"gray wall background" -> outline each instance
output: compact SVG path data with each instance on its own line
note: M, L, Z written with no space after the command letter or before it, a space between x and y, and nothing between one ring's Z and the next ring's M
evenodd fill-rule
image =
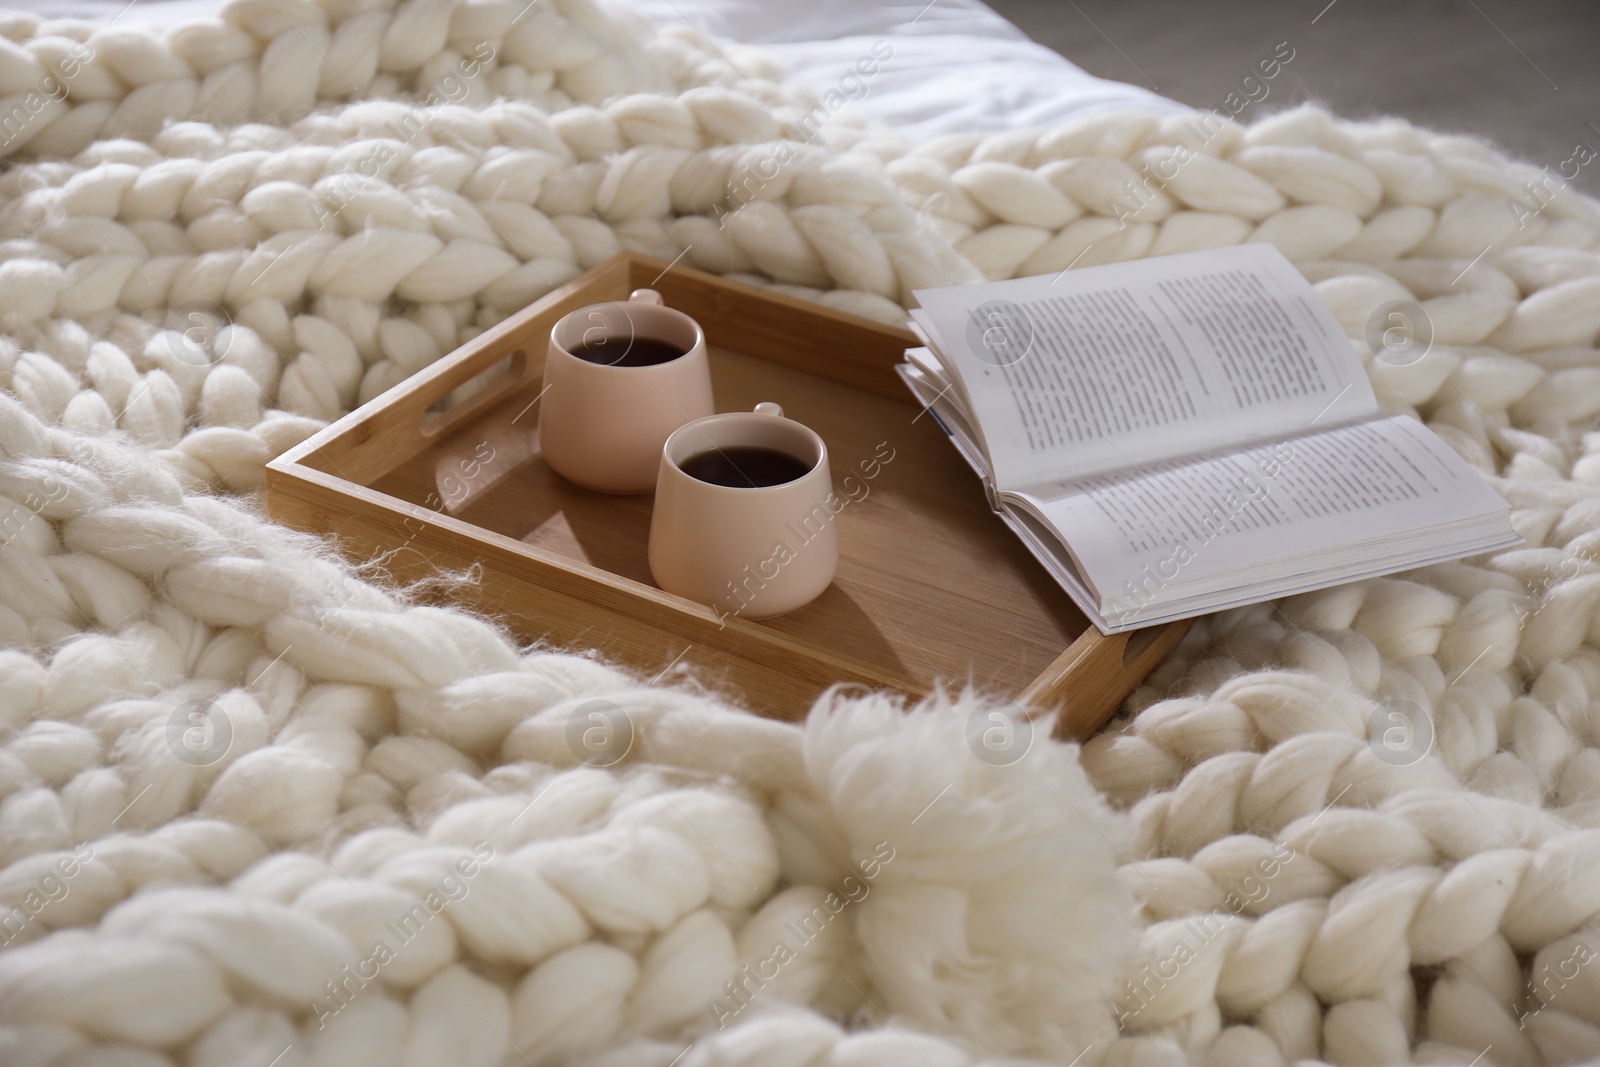
M1215 107L1279 42L1288 41L1296 56L1269 85L1268 96L1245 113L1245 117L1316 100L1347 119L1397 115L1437 130L1481 136L1515 156L1555 171L1581 141L1600 152L1600 0L1262 0L985 0L1035 39L1095 75L1150 87L1170 98L1199 107ZM1600 196L1600 158L1579 169L1576 187Z

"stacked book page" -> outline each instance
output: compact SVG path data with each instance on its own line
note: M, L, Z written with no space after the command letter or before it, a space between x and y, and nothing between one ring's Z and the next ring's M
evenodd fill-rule
M1270 245L1256 244L1062 272L1058 275L917 291L912 325L927 346L909 350L899 373L984 481L991 505L1103 633L1113 633L1517 545L1506 501L1438 437L1412 416L1381 414L1360 360L1330 312L1293 266Z

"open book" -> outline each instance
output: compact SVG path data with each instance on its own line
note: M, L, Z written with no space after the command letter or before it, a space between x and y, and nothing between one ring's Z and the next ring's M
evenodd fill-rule
M928 347L910 349L899 373L985 481L993 507L1103 632L1112 633L1516 545L1507 503L1439 438L1413 417L1381 415L1363 368L1335 319L1296 270L1271 245L1257 244L1063 272L1058 275L918 291L912 324Z

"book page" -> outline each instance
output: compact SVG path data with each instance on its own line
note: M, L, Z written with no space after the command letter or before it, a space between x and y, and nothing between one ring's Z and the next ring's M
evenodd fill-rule
M1419 531L1506 514L1507 503L1438 437L1412 417L1392 415L1229 451L1160 462L1129 471L1094 476L1061 488L1057 498L1022 497L1062 538L1091 586L1108 605L1120 598L1146 604L1177 585L1224 587L1245 574L1271 574L1274 561L1333 553Z
M1003 490L1123 468L1148 461L1349 420L1377 411L1364 370L1335 319L1292 265L1270 245L1258 244L1098 267L1029 279L919 291L914 320L929 336L942 363L958 378Z

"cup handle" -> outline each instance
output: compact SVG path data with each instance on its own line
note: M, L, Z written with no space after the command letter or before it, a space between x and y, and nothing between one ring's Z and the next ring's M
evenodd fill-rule
M636 302L645 304L662 305L663 301L659 292L648 288L635 289L630 295L629 302Z
M783 413L781 406L776 403L770 402L761 402L756 405L753 413L782 417Z

